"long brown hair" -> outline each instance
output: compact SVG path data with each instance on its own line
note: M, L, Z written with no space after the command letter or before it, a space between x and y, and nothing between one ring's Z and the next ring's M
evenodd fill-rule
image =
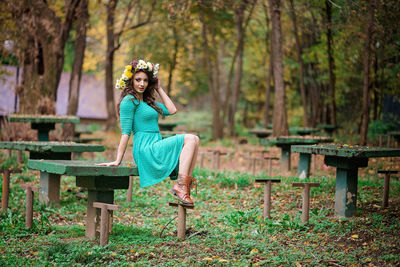
M153 108L161 115L162 115L162 110L155 104L155 100L154 93L157 88L158 84L158 78L154 77L153 76L152 72L148 72L147 70L136 70L138 71L134 72L132 78L127 81L126 87L121 93L120 99L118 104L117 107L117 113L119 116L120 106L121 102L126 95L132 95L135 99L139 101L139 104L135 104L136 103L132 100L134 104L134 105L138 105L140 104L140 100L137 93L134 89L133 82L134 76L135 78L136 73L143 72L147 75L148 79L148 85L146 89L143 94L143 101Z

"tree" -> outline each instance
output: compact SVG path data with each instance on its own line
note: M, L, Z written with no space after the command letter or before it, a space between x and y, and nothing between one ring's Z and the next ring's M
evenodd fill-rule
M335 68L332 48L333 44L332 27L332 19L331 4L329 0L325 0L326 9L327 29L326 35L327 37L327 50L329 69L329 87L328 91L329 99L329 111L330 116L329 116L331 124L335 125L337 124L336 119L336 113L335 90L335 84L336 80L334 72Z
M24 38L23 42L19 43L21 52L20 61L23 66L23 72L20 90L19 89L20 105L20 112L30 113L35 112L35 105L40 98L48 98L56 102L58 84L61 76L64 60L64 47L68 37L75 15L75 11L80 1L76 0L66 1L63 18L58 17L56 12L44 1L10 1L9 6L10 10L13 15L13 19L18 27L24 34Z
M273 136L289 135L288 134L287 113L286 108L286 98L283 75L283 67L282 44L282 35L280 15L281 11L281 4L280 0L269 0L269 5L271 21L272 25L271 36L271 45L273 57L273 67L275 90L275 98L273 116Z
M304 83L305 69L304 62L302 56L303 50L298 31L298 28L296 14L294 5L293 0L290 0L290 14L292 19L293 25L293 31L295 36L296 46L297 57L299 65L299 75L300 89L303 107L304 126L307 127L309 126L308 107L307 101L306 90Z
M88 0L81 0L76 15L76 19L77 23L76 28L75 47L74 52L74 59L70 78L69 87L69 94L67 110L67 115L77 115L79 100L80 84L82 73L82 68L84 57L85 50L86 46L86 36L87 24L89 19L88 8ZM64 124L63 131L63 135L64 139L72 138L74 133L74 124Z
M368 20L366 26L366 36L364 58L364 64L363 68L364 72L363 89L362 121L361 125L360 142L361 145L366 145L367 141L368 126L369 122L370 106L370 63L371 46L374 24L375 0L370 0L368 7Z
M115 17L118 0L111 0L106 3L107 15L107 41L106 52L105 73L106 102L108 117L107 124L107 128L114 126L116 122L116 113L114 99L114 91L113 68L114 57L115 53L121 46L120 39L123 33L143 26L149 23L151 19L155 4L155 1L152 1L150 9L145 20L142 21L140 16L141 10L140 5L140 1L137 2L138 22L128 25L127 22L132 20L131 15L132 11L135 10L134 1L131 0L125 8L126 12L119 31L115 32Z

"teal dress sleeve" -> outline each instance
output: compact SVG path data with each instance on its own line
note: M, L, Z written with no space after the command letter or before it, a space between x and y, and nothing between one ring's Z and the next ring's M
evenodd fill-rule
M156 102L155 103L158 107L162 109L163 114L161 115L166 116L171 115L170 113L164 104Z
M133 102L133 97L126 97L121 101L120 106L120 118L121 128L122 134L126 134L130 136L132 132L134 115L135 112L137 107Z

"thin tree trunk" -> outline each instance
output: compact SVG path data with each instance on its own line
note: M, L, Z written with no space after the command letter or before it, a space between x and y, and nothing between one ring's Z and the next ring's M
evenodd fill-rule
M309 117L307 108L308 108L307 100L306 91L304 83L304 62L302 58L302 44L301 44L298 32L297 21L294 5L293 0L290 0L291 12L290 12L293 23L293 29L295 37L296 43L296 48L297 56L299 64L299 73L300 89L303 107L303 113L304 125L305 127L309 127Z
M81 0L77 15L78 22L77 24L75 44L75 49L73 65L69 85L69 97L67 109L67 115L76 115L78 110L80 86L84 56L86 44L86 33L87 25L89 17L88 10L88 0Z
M175 70L176 66L178 53L179 43L179 38L177 33L177 29L175 25L173 27L174 45L174 51L172 56L172 60L170 64L169 74L168 79L167 91L167 95L169 95L170 97L172 83L173 71Z
M223 125L221 125L220 111L219 90L219 83L218 79L219 77L218 64L216 55L211 55L210 47L209 46L207 26L205 19L205 12L204 8L206 5L203 0L200 6L200 18L202 25L202 32L204 51L204 62L205 66L208 71L207 79L210 92L213 116L212 121L212 138L214 139L223 137ZM215 38L212 37L212 41L214 49L218 49L215 45ZM211 30L211 34L214 34L213 30ZM215 60L213 63L213 59Z
M273 77L273 64L271 44L272 43L268 42L270 34L269 27L268 10L265 2L263 2L263 8L266 20L267 32L266 30L265 42L266 54L270 53L269 54L269 64L268 73L266 77L266 88L264 105L263 124L263 128L267 128L270 123L269 112L270 106L271 84ZM264 62L264 70L265 68L266 62Z
M272 53L270 53L270 56L268 74L266 80L266 90L264 106L264 114L263 127L266 128L268 127L268 124L270 124L269 111L270 105L271 85L271 81L273 77L273 64Z
M367 30L366 28L367 33L366 37L365 50L364 65L363 67L364 71L363 94L362 120L360 138L360 145L367 145L367 139L369 119L370 107L370 94L369 90L370 78L369 76L370 72L370 54L373 30L374 28L374 20L375 4L375 0L370 0L368 9L369 15L368 13Z
M114 98L113 70L113 62L115 50L115 40L114 27L115 13L116 7L118 0L110 0L107 5L107 43L105 65L105 75L106 103L108 117L107 122L107 128L113 127L116 123L116 114Z
M281 4L280 0L269 0L269 6L272 25L271 37L273 58L273 67L275 90L275 97L273 117L273 136L277 136L288 135L288 130L287 117L284 81L283 77L284 73L283 71L282 40L281 19L280 21Z
M334 74L335 67L332 49L333 40L332 33L332 18L331 5L329 1L325 0L326 9L327 23L327 49L329 65L329 88L328 92L329 98L329 114L331 124L335 125L337 124L336 117L336 113L335 90L335 72Z
M80 85L82 73L82 69L86 44L86 34L87 24L89 19L88 8L88 0L81 0L76 16L77 20L76 35L75 44L74 59L71 74L69 85L69 96L67 110L67 115L77 115L79 101ZM64 124L62 136L63 136L63 140L71 140L74 136L75 124Z
M234 88L232 96L232 100L231 107L228 119L228 132L230 136L234 136L234 125L236 109L240 91L242 75L243 54L244 46L244 39L245 37L243 24L245 8L244 2L242 2L242 5L235 11L237 20L236 21L237 34L238 50L238 59L236 69Z

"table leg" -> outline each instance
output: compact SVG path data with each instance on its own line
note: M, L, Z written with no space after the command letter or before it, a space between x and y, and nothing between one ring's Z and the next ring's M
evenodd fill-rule
M343 169L338 167L336 173L336 182L335 205L335 215L338 217L351 217L356 214L357 194L358 172L358 168L350 169Z
M61 175L57 174L54 174L41 171L40 174L40 187L39 200L41 203L48 204L52 203L53 204L57 204L59 203L60 195L60 181Z
M291 157L290 145L283 145L285 146L281 146L281 167L282 171L289 171L291 166L291 162L290 155Z
M98 190L88 190L87 212L86 221L86 225L85 234L88 238L92 239L96 238L96 233L97 233L96 229L99 227L99 223L101 214L101 210L93 207L93 202L100 202L110 204L114 204L114 190L96 191ZM112 218L112 210L111 213Z
M310 165L311 154L305 153L300 153L300 157L299 162L297 176L302 179L309 177Z
M31 128L34 129L38 130L38 141L49 141L49 131L55 129L55 123L31 123Z

